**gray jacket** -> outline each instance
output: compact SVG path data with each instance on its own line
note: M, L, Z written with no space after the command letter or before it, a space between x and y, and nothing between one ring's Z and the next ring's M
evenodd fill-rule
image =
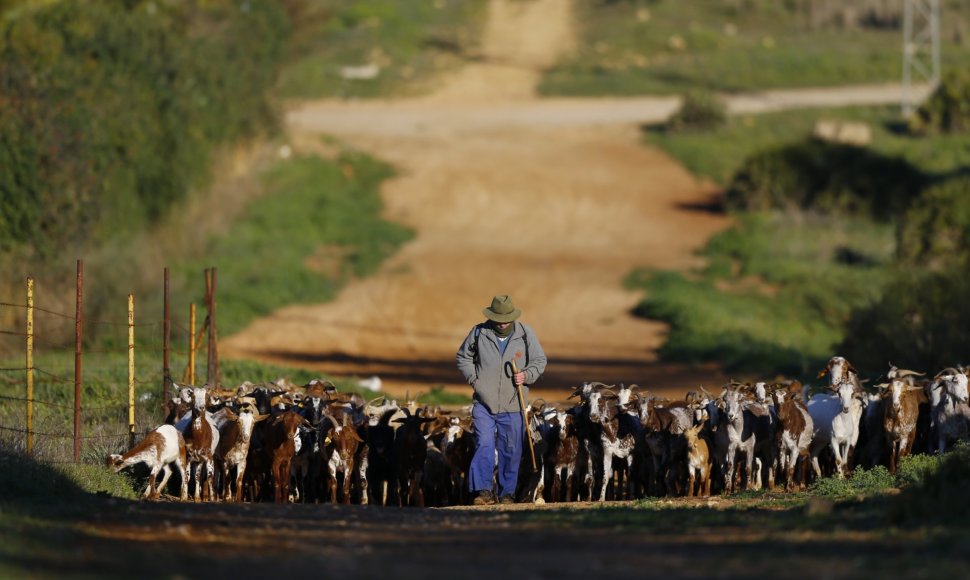
M500 355L496 333L485 322L472 328L456 354L457 367L474 390L474 399L484 405L493 413L520 412L517 390L512 380L509 362L515 360L518 370L526 373L523 395L528 405L528 385L534 384L545 370L547 358L533 330L522 322L515 322L515 326L504 355ZM477 364L474 353L476 340L475 329L480 329L477 341L479 354Z

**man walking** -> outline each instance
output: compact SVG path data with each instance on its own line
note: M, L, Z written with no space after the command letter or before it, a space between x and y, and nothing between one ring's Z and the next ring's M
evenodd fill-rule
M469 471L469 487L474 496L473 504L513 503L524 438L524 427L517 387L523 388L523 400L528 396L527 385L534 384L544 371L548 360L532 329L517 320L521 314L508 295L497 295L483 312L487 320L472 328L456 354L457 367L474 390L473 422L476 439L476 447ZM496 449L498 453L498 501L493 488Z

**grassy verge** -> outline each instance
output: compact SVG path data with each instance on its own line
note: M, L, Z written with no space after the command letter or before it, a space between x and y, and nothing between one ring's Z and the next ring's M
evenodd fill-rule
M539 90L549 95L624 95L684 92L688 90L743 91L781 87L818 86L873 82L898 82L902 68L901 31L897 28L863 27L844 29L829 23L813 28L803 6L800 12L795 3L764 0L728 3L721 0L662 1L577 2L581 27L581 47L575 55L546 74ZM943 37L944 68L962 66L970 52L961 32L970 15L967 4L953 0L942 3L947 23Z
M859 218L834 218L793 213L739 214L737 226L712 238L702 253L708 260L707 268L693 273L634 271L627 279L628 287L644 289L646 297L636 309L638 315L667 322L672 327L660 354L666 359L693 362L716 360L730 370L754 370L800 374L811 373L842 339L842 327L854 308L878 298L881 285L890 273L890 262L894 248L892 227Z
M628 278L629 287L644 289L645 297L637 309L640 315L671 323L670 335L661 353L666 359L690 362L716 360L732 370L757 370L763 373L807 374L813 371L843 340L852 311L875 303L894 274L896 220L881 224L865 217L827 216L793 210L788 212L736 213L737 226L712 238L700 253L708 259L707 267L691 273L635 271ZM726 186L744 161L756 153L804 140L818 119L865 122L872 130L871 153L885 160L900 159L925 176L929 183L960 173L970 161L970 136L910 137L898 130L899 120L893 107L793 111L753 117L734 117L723 127L712 131L671 133L656 128L646 131L645 142L660 147L698 175Z
M931 138L912 137L902 131L898 107L847 107L826 110L806 109L759 115L732 116L725 126L716 130L701 132L669 133L662 127L650 127L644 133L645 143L659 147L683 164L696 176L706 178L720 185L726 185L743 162L754 153L809 137L817 120L864 122L872 129L872 140L870 149L887 157L900 157L932 176L944 176L955 172L965 165L970 157L970 137L954 135L943 135Z
M421 91L437 72L459 65L476 47L487 2L483 0L440 0L424 2L402 2L395 0L320 0L307 3L300 20L316 24L304 27L295 42L296 57L283 70L279 83L279 94L285 98L374 97L407 94ZM355 78L342 72L347 67L358 67L364 78Z
M203 262L184 264L180 269L185 277L193 276L208 264L218 264L219 329L222 336L237 331L251 320L288 304L326 301L333 298L342 284L354 277L366 276L413 234L409 230L381 219L382 204L379 192L380 183L394 173L390 167L365 155L347 151L331 161L316 157L303 157L281 162L263 177L267 194L252 203L226 234L210 242Z

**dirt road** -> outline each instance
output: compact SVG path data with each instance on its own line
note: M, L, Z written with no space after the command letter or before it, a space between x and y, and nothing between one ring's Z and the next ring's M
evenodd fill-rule
M401 174L384 185L385 218L413 227L418 235L371 277L350 283L332 303L284 308L220 343L224 355L296 364L334 375L381 376L388 392L419 391L439 384L467 392L454 366L454 351L494 294L510 294L540 338L551 362L538 394L551 399L584 380L635 383L653 390L678 393L701 382L716 385L724 379L714 368L689 369L657 362L655 352L664 340L664 325L632 317L631 311L642 295L622 288L623 277L636 267L683 269L699 263L693 252L730 223L727 217L698 209L716 193L713 185L699 182L664 154L641 144L638 126L665 118L679 105L676 98L608 99L538 99L534 90L541 71L575 46L571 4L560 0L492 1L480 59L444 80L433 94L417 99L371 102L327 101L301 104L286 116L291 140L298 153L321 152L320 135L324 133L394 164ZM756 112L815 102L871 102L899 95L886 87L769 93L734 98L728 105L734 112Z

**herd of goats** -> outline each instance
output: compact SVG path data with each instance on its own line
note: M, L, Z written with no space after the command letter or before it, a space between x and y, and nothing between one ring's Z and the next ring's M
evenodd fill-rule
M702 496L784 485L786 490L799 489L824 476L846 477L855 466L886 465L894 474L900 459L910 454L942 452L970 435L967 368L946 368L933 377L891 366L880 383L867 388L847 359L835 356L818 375L828 377L827 391L809 396L810 389L797 381L742 383L731 381L716 395L702 388L678 402L656 397L633 386L585 383L569 396L577 402L567 406L535 401L527 408L529 446L524 447L516 501L532 503L631 499L647 496ZM458 415L408 400L403 406L384 397L368 402L356 393L341 393L328 381L314 380L301 387L279 381L258 386L245 383L232 392L183 385L168 404L166 423L150 432L125 455L111 455L106 462L116 471L143 462L151 469L144 497L159 498L174 470L179 473L179 498L187 501L191 487L195 500L302 502L332 502L409 506L463 505L469 503L466 477L475 447L473 427L467 408Z

